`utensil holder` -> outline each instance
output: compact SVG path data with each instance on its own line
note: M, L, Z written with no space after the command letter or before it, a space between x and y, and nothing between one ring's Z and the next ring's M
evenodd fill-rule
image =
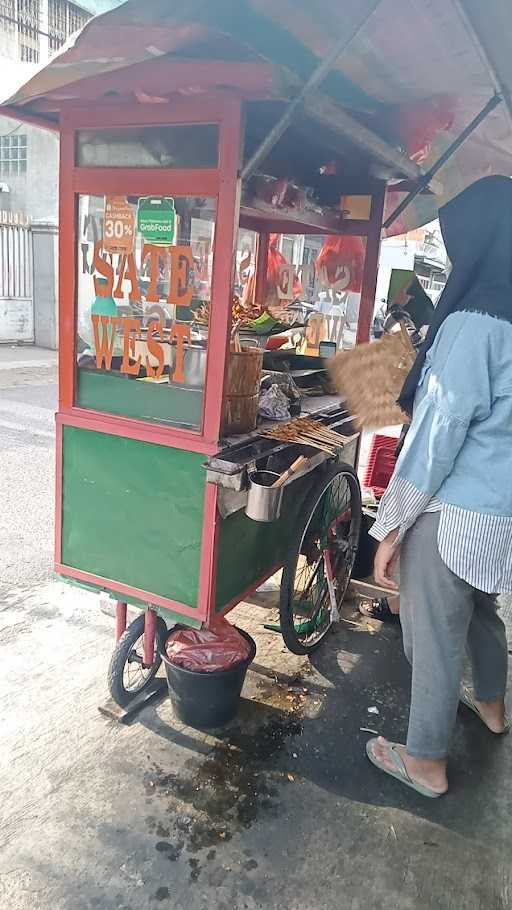
M280 517L281 508L284 486L273 488L275 481L279 479L280 475L271 471L260 470L249 475L249 488L247 504L245 509L246 515L254 521L263 522L273 522Z

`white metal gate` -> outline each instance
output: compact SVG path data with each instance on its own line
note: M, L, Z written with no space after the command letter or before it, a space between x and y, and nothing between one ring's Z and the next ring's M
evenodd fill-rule
M33 258L32 235L30 227L12 224L0 224L0 343L11 342L34 342L33 268Z

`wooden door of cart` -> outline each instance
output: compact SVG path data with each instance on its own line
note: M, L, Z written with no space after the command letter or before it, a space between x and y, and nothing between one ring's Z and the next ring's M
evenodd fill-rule
M240 103L216 98L141 109L75 109L63 118L61 134L60 221L60 385L58 427L56 570L63 576L141 606L153 605L198 626L207 619L211 601L216 531L216 488L206 484L202 461L216 451L219 434L230 311L240 120ZM188 382L191 302L195 293L210 304L213 313L198 375ZM148 166L154 147L161 156L162 167ZM170 357L175 357L172 382L169 376Z

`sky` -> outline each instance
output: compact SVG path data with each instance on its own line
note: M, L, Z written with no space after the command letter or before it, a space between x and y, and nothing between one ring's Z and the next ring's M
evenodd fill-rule
M94 13L104 12L115 7L120 5L125 0L83 0L83 4L85 8Z

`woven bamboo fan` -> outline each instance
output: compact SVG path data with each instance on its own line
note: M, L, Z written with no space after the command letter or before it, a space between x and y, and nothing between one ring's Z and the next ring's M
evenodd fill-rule
M383 337L378 341L360 345L350 351L340 352L331 363L330 372L335 386L355 416L355 422L358 428L370 428L374 429L406 423L408 419L396 403L405 379L415 359L416 353L405 328L401 325L401 331Z

